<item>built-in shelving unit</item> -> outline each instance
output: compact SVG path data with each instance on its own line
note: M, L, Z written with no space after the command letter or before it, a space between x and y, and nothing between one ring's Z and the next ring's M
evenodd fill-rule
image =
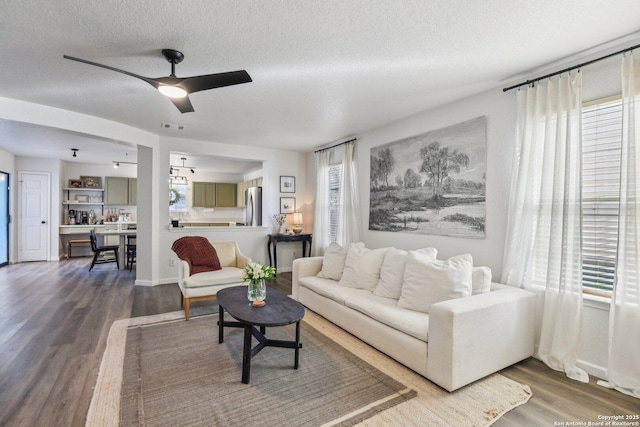
M92 206L96 207L100 207L101 215L104 215L104 189L90 188L73 188L69 187L62 190L66 192L66 200L62 200L62 205L67 207L66 213L65 224L68 223L69 216L69 212L72 206L79 206L88 207ZM81 193L87 193L85 194L79 194Z

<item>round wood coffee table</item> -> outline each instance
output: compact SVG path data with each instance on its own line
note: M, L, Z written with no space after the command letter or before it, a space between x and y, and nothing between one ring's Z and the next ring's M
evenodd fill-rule
M224 327L239 327L244 328L244 335L242 383L249 384L251 359L265 347L271 346L276 347L291 348L295 349L294 369L298 369L299 361L299 349L303 346L300 342L300 322L305 313L303 305L290 298L282 292L274 289L269 289L265 300L266 304L261 307L253 307L247 297L247 286L237 286L223 289L217 292L217 298L219 305L219 343L223 343L223 335ZM296 322L295 341L272 340L265 337L266 327L272 327L288 325ZM238 321L224 321L224 314L225 311ZM252 348L252 336L258 340L258 344Z

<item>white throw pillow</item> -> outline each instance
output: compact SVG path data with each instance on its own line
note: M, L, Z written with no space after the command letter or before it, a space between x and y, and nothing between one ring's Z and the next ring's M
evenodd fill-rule
M492 273L490 268L486 266L481 266L477 267L473 267L472 278L472 295L482 294L485 293L490 292L490 290L492 279Z
M342 277L347 253L347 249L336 243L333 241L325 251L321 270L317 275L317 277L339 281Z
M339 283L343 286L373 291L378 283L380 272L380 268L384 258L387 248L371 250L353 243L349 248L347 253L343 275Z
M387 249L380 271L380 278L374 291L375 295L383 297L390 298L397 300L400 298L406 261L408 252L403 250L397 249L392 247ZM437 249L433 248L425 248L415 251L415 252L427 255L433 259L437 258Z
M417 311L428 313L431 305L439 302L471 295L472 287L472 258L470 254L464 254L453 257L445 261L431 259L426 255L413 252L408 254L404 275L404 280L398 306Z

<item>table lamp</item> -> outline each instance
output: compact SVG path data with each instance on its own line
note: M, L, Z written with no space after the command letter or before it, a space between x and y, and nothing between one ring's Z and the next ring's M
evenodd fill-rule
M293 213L293 226L292 231L296 234L300 234L302 230L303 220L303 218L302 213L298 212L294 212L296 213Z

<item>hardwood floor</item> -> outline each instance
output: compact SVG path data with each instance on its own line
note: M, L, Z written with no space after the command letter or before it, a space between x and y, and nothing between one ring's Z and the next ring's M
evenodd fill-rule
M112 264L98 265L89 273L90 258L74 258L56 263L23 263L0 268L0 426L82 426L89 406L108 332L113 320L180 310L179 290L176 284L147 287L134 287L135 273L116 269ZM586 385L567 379L564 374L553 371L535 359L531 358L502 371L503 375L530 386L534 395L528 403L506 414L495 426L545 426L560 422L598 421L598 415L640 414L640 400L595 385L594 379ZM194 312L216 312L216 301L202 301L192 305ZM291 291L291 273L284 273L278 277L275 287L286 292Z

